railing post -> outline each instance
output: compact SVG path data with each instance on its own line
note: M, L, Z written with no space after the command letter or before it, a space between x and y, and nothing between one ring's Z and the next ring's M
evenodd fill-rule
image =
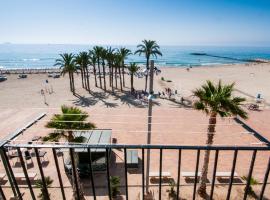
M145 161L145 150L146 149L142 148L142 200L146 199L145 198L145 194L144 196L145 190L145 171L144 173L145 169L144 165Z
M162 186L162 165L163 151L161 147L160 150L160 155L159 170L159 200L161 200Z
M177 190L176 197L179 198L180 188L179 189L180 185L180 178L181 164L181 156L182 152L180 148L179 150L178 155L178 169L177 167L178 171L177 175L178 173L177 178Z
M34 148L35 154L36 154L37 162L39 169L40 173L43 186L45 194L46 197L50 199L49 195L50 197L47 187L46 180L44 176L44 174L41 163L39 155L39 152L37 148Z
M262 188L260 194L260 198L258 199L262 200L263 198L265 189L267 182L270 170L270 156L268 160L268 165L266 170L263 183Z
M253 170L256 157L257 150L254 150L253 153L250 165L249 174L248 172L247 182L245 187L245 191L243 200L246 200L247 199L248 191L250 186L250 182L252 175Z
M2 188L0 184L0 199L2 200L6 200L6 198Z
M24 174L24 175L26 179L27 184L29 188L31 196L33 200L36 200L36 198L34 194L32 186L28 175L26 167L24 161L21 150L19 149L21 148L17 148L17 150L19 157L20 161Z
M3 147L0 150L1 158L7 175L9 183L10 183L12 191L14 195L14 197L18 197L21 200L22 200L22 196L19 189L18 185L16 181L11 167L8 159L8 156L7 156L5 151Z
M214 188L215 184L216 173L217 165L218 160L219 150L216 150L215 155L214 167L213 171L212 180L211 186L210 199L211 200L213 199Z
M77 169L75 165L74 150L75 149L70 148L70 155L72 167L72 175L74 178L74 183L72 184L75 184L76 194L78 199L80 199L80 194L78 182L77 177Z
M225 199L230 200L230 197L232 186L233 181L234 177L235 168L237 159L238 151L239 150L235 150L234 153L233 163L232 165L231 174L229 186L227 196L227 198Z
M89 147L88 149L88 153L89 161L90 175L91 182L93 195L94 196L94 200L96 200L96 196L95 187L93 174L92 163L91 149Z
M111 190L110 175L110 171L109 167L110 169L109 162L109 152L107 147L106 150L106 160L107 174L107 178L108 192L109 194L108 195L110 200L112 200Z
M198 149L197 152L196 166L195 171L195 178L194 182L195 180L194 184L193 195L193 200L197 199L196 198L196 189L198 177L198 170L199 166L200 154L200 149Z
M124 148L124 159L125 173L125 184L126 196L126 200L128 200L128 183L127 168L127 150L128 149Z
M55 149L53 147L52 152L53 150L53 155L56 167L56 169L57 173L60 186L63 200L66 200L64 189L63 185L63 181L62 180L60 171L57 157Z

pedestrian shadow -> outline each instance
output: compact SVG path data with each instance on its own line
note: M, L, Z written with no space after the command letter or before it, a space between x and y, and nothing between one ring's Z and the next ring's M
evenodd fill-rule
M189 109L193 108L192 103L192 101L187 98L183 98L183 99L179 101L173 98L169 99L171 98L160 98L160 99L169 101L173 103L174 104L170 104L171 106L179 108L185 108Z

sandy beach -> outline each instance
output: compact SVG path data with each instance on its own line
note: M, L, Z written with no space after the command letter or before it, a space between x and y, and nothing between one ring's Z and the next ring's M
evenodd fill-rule
M106 93L99 89L94 87L94 79L92 74L90 80L91 94L82 89L80 75L75 75L76 92L81 98L74 97L69 91L69 87L68 76L62 77L58 79L48 78L46 74L30 74L27 79L17 79L18 75L7 75L8 80L0 83L0 108L10 107L15 108L54 108L64 104L71 105L79 105L93 107L112 107L116 108L133 107L132 102L125 101L128 97L127 93L130 87L130 77L126 74L126 84L125 93L116 92L114 95ZM177 90L178 94L186 98L191 98L192 90L198 87L207 80L211 80L216 82L220 79L225 83L230 83L235 82L237 91L234 93L246 97L248 101L253 101L257 94L261 94L266 101L266 105L269 105L270 99L270 86L268 83L270 72L270 64L236 64L232 65L195 67L187 71L186 68L162 67L162 73L154 78L154 89L155 93L165 91L165 87L170 87L172 91ZM136 90L140 90L144 89L145 79L135 77L134 84ZM52 94L46 93L46 98L48 102L48 106L44 105L43 98L40 94L40 90L47 88L54 89ZM158 101L162 107L171 107L175 106L171 102L163 101ZM45 80L49 80L49 84L45 84ZM165 81L160 80L163 76ZM166 82L170 80L173 82ZM16 93L16 99L14 97Z
M19 128L33 117L43 112L47 113L47 116L16 139L15 143L27 142L34 136L46 136L51 130L44 128L44 126L54 113L58 113L61 104L77 106L90 114L89 120L102 129L108 128L112 129L112 137L117 138L117 142L121 144L145 144L147 131L147 104L140 104L129 93L130 83L129 76L126 74L126 87L123 92L105 93L100 89L94 87L94 81L92 75L90 86L92 91L90 94L81 87L80 75L75 75L76 97L69 90L68 76L57 78L59 79L48 78L46 74L31 74L25 79L17 79L17 75L7 75L8 80L0 83L0 103L1 113L0 120L1 138ZM152 144L201 145L205 144L208 119L205 115L192 109L189 103L193 100L191 91L199 86L207 80L217 81L221 78L224 83L235 82L237 90L234 94L246 97L248 103L253 102L259 92L266 101L261 107L261 111L248 111L250 117L245 123L251 126L263 136L270 139L269 119L270 115L269 105L270 99L269 86L270 64L250 64L244 65L210 66L195 68L189 70L176 68L161 68L162 72L159 76L155 76L154 85L155 93L164 91L168 87L178 92L177 98L183 97L187 102L183 104L160 98L154 99L153 115ZM242 145L251 146L262 145L259 140L241 125L231 118L218 119L217 129L214 145ZM261 182L263 178L269 152L258 152L253 176ZM165 152L163 168L172 173L172 177L176 180L177 172L174 165L177 161L177 151ZM251 155L241 151L236 168L237 172L242 176L248 173L249 164ZM123 176L123 152L114 150L115 159L112 165L112 174ZM130 173L128 177L134 188L130 188L130 194L135 196L139 195L141 175L137 173ZM188 151L184 153L182 169L189 171L194 168L195 152ZM230 170L233 152L223 152L221 156L222 160L218 166L218 170ZM52 157L52 152L48 152L49 164L44 167L45 174L56 178ZM100 187L100 199L106 199L106 190L102 180L106 177L101 174L94 177ZM152 150L151 170L158 170L159 151ZM183 195L188 200L191 189L182 177L181 179ZM134 85L136 90L142 90L144 86L144 79L135 78ZM223 199L222 191L226 191L227 186L217 186L217 199ZM232 198L238 199L239 190L242 198L241 186L233 188ZM39 91L46 88L53 93L45 92L46 100L49 105L44 105L44 100ZM70 183L64 173L63 174L67 194L71 192ZM150 183L153 190L158 191L157 183ZM36 163L28 169L32 171L36 169ZM87 199L91 199L91 195L86 189ZM52 188L53 197L58 198L58 194L53 192L54 188ZM211 165L213 164L214 154L211 154ZM21 167L15 167L14 171L20 171ZM87 181L83 185L90 187ZM57 187L57 180L52 186ZM165 185L163 193L166 197ZM30 195L26 189L26 197ZM260 186L255 191L260 192ZM46 78L50 83L45 83ZM265 194L269 197L269 191ZM160 80L163 76L165 81ZM201 155L201 164L203 159Z
M68 76L61 77L56 79L50 78L45 74L31 74L25 79L18 79L16 75L7 75L8 80L0 83L0 107L3 113L1 117L3 126L0 127L5 130L1 136L8 134L21 126L17 121L26 121L39 113L46 112L49 116L59 111L61 105L69 105L81 107L85 111L89 112L91 120L95 123L100 120L106 122L105 116L113 122L117 120L118 124L113 124L99 125L98 128L114 128L114 126L121 126L125 127L125 123L131 123L135 120L147 118L147 103L142 103L130 95L130 76L126 74L126 86L123 92L117 90L113 93L109 91L105 93L101 88L95 88L93 74L90 80L91 94L82 88L80 74L75 75L76 93L75 97L69 90L69 83ZM162 68L162 73L154 78L154 89L155 93L162 92L169 87L172 91L177 90L177 94L175 98L179 100L178 103L171 100L158 98L154 99L153 115L166 125L166 121L174 118L188 121L192 120L192 123L197 123L202 127L207 125L207 120L206 116L199 112L192 109L190 104L193 100L192 91L208 80L217 81L220 79L225 83L230 83L235 82L236 89L235 94L246 98L246 104L254 102L257 94L260 93L265 100L260 106L261 112L253 111L249 112L250 117L247 121L260 130L264 136L270 139L269 132L270 128L266 125L268 121L270 96L270 85L268 83L270 72L270 64L251 64L247 65L240 65L214 66L193 68L188 71L181 68ZM135 78L134 83L135 90L141 90L144 88L145 78ZM141 123L130 127L133 130L146 130L146 122L144 119ZM176 121L177 127L166 130L169 132L182 127L185 123L180 124ZM185 129L191 129L191 131L205 131L205 129L199 128L192 128L187 125ZM46 90L51 92L45 92L46 104L44 104L44 98L40 92L41 89ZM179 103L181 96L185 99L184 103ZM12 126L4 126L8 122ZM126 139L121 143L129 143ZM46 79L50 83L44 83ZM129 131L125 128L121 131ZM165 81L160 80L163 76ZM136 112L143 114L135 115ZM107 112L112 114L107 116ZM172 80L168 83L166 80ZM199 123L196 119L200 119ZM120 116L113 116L120 114Z

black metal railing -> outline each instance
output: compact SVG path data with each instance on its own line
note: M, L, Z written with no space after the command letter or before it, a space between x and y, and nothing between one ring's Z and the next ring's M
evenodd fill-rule
M211 183L209 184L210 190L209 196L212 200L216 184L215 182L218 163L222 161L219 157L221 152L232 151L233 155L226 199L230 199L238 156L240 152L248 152L252 153L250 160L248 173L246 178L245 189L249 188L253 173L258 152L267 152L267 157L264 158L268 161L261 185L260 193L258 199L263 199L268 179L270 168L270 147L268 146L188 146L166 145L129 145L99 144L95 145L91 144L64 144L55 145L51 144L5 144L0 149L2 163L6 173L14 196L19 199L23 199L21 190L14 174L14 170L10 163L10 160L8 156L8 150L12 148L16 150L18 155L19 161L32 199L36 199L36 198L33 188L33 184L30 180L22 152L20 148L31 148L35 152L38 169L44 189L45 194L49 194L45 179L44 170L40 160L39 151L40 148L45 148L52 152L54 163L49 163L54 166L59 182L59 190L64 200L66 199L65 189L64 189L62 176L60 172L62 170L59 166L56 149L67 149L71 158L72 172L73 174L79 173L75 166L74 149L87 149L89 161L91 187L93 199L97 199L96 185L98 184L94 180L95 173L93 171L91 153L91 149L105 149L106 172L105 174L107 183L107 194L110 200L112 199L111 192L110 178L111 174L110 157L111 152L117 149L123 151L124 179L124 183L125 199L135 199L129 195L129 189L130 187L128 177L127 154L127 150L136 149L141 153L141 169L142 176L141 185L140 185L142 194L145 194L145 183L146 179L145 170L145 150L149 149L159 151L159 172L158 193L157 198L162 200L162 187L164 187L162 182L163 160L165 157L164 150L167 154L171 150L177 152L176 162L175 166L177 174L176 181L176 194L178 198L181 194L181 186L180 182L181 170L181 162L185 150L193 151L196 152L196 162L194 168L195 174L193 188L192 199L196 199L196 191L198 187L200 159L203 151L208 150L214 153L213 169ZM79 189L79 183L75 175L75 182L76 195L80 198ZM9 199L5 195L5 189L0 185L0 193L3 199ZM246 200L248 195L248 189L244 191L243 199ZM142 195L142 199L144 199L144 195Z

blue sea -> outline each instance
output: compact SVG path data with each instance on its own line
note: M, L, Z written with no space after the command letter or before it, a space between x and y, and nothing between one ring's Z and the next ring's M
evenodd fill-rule
M158 65L163 66L185 67L190 66L197 67L195 66L214 65L221 64L242 63L241 59L270 59L270 47L241 47L195 46L161 46L161 50L163 54L163 57L158 57L155 61ZM87 51L94 46L88 45L67 45L47 44L37 45L15 44L0 44L0 68L49 68L53 66L60 53L73 53L75 54L81 51ZM145 63L145 58L142 56L134 55L130 55L127 60L127 62ZM227 57L236 59L234 59L197 55L192 55L193 52L205 53L217 56ZM134 52L136 50L136 46L125 46Z

